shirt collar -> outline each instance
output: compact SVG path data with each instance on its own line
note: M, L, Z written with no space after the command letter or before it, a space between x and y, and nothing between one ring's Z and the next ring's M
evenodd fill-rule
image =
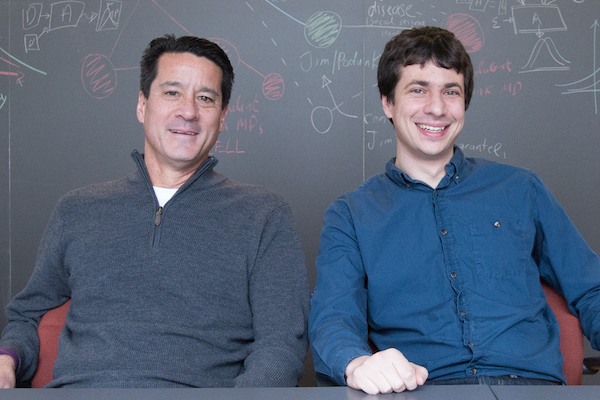
M469 170L464 154L460 148L455 146L454 149L454 154L450 161L445 167L447 173L442 179L438 185L437 189L448 187L458 184L468 176ZM420 187L427 188L430 187L420 181L412 179L409 175L395 166L396 158L394 156L386 165L386 175L395 183L402 187L406 187L407 189Z

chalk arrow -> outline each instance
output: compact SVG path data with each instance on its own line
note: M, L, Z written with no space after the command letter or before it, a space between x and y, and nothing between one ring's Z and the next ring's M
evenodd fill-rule
M331 82L325 75L323 75L322 80L322 88L324 88L328 86Z

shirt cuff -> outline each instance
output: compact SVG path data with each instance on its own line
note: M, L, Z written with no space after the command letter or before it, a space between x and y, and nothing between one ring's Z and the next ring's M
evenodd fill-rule
M17 353L11 349L9 348L0 348L0 355L4 354L8 355L12 357L15 365L15 373L18 369L19 365L19 357Z

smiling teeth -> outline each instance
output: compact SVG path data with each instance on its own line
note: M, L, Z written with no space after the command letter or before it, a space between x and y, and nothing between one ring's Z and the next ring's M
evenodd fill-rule
M196 135L196 133L194 132L187 132L176 130L172 130L172 132L180 134L191 135Z
M421 124L417 124L418 127L425 130L436 133L443 131L446 128L444 127L435 127L427 125Z

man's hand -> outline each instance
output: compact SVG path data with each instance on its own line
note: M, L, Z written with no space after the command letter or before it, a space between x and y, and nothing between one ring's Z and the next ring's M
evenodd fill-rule
M13 358L10 356L3 353L0 357L0 388L14 388L16 383L15 370L15 366Z
M347 366L345 372L347 385L355 389L362 390L368 394L372 394L396 392L401 392L405 390L414 390L419 386L424 384L428 376L428 372L426 368L410 362L405 358L401 352L395 349L388 349L383 351L378 352L371 356L363 356L353 359Z

